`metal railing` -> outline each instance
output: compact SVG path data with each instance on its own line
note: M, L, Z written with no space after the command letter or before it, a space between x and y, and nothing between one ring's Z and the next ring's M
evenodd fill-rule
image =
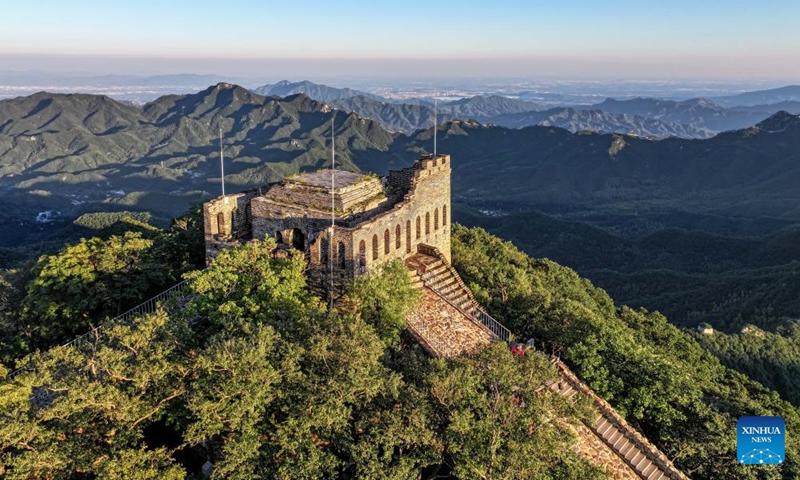
M465 286L451 273L452 282L448 283L448 279L438 275L432 270L427 270L425 273L418 272L424 285L432 290L443 298L450 304L490 330L497 338L505 342L510 341L511 335L510 331L499 322L483 310L479 306Z
M182 294L188 287L188 283L184 280L166 290L130 309L122 314L111 319L105 324L100 325L85 333L62 345L62 347L78 346L88 339L95 339L101 335L105 326L126 320L149 313L155 312L159 305L174 299L182 299L186 297ZM6 378L11 379L21 373L35 370L29 365L9 373Z

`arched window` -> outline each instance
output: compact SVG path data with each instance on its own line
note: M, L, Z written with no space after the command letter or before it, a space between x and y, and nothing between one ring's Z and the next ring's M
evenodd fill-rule
M346 256L345 248L345 244L344 243L340 241L338 244L338 257L339 267L343 269L345 268Z
M372 256L373 260L377 260L379 255L378 246L378 237L376 233L374 236L373 234L372 245Z
M447 205L444 205L442 211L442 225L444 228L447 224Z
M437 207L434 212L434 230L438 230L439 226L439 212Z
M421 220L419 216L417 216L416 219L416 238L418 241L421 237Z
M320 239L320 263L327 266L329 262L329 255L330 243L326 236Z
M406 253L411 253L411 224L410 220L406 220Z
M298 228L294 228L291 233L292 237L292 247L305 253L305 237L302 231Z
M399 223L397 226L396 224L395 235L396 238L395 243L395 248L400 250L401 246L401 227Z
M217 230L219 235L222 236L226 236L225 220L225 216L223 212L221 212L217 214Z
M430 234L430 213L428 212L426 212L425 219L425 233L426 235Z
M359 266L364 267L366 266L366 245L364 240L361 240L359 244Z
M385 254L389 255L390 251L390 233L388 227L385 231L384 236L384 246Z

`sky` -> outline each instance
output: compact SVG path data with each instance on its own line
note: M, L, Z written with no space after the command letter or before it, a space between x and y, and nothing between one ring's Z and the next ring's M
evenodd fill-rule
M348 0L327 1L183 0L92 1L84 0L27 2L0 0L0 70L78 71L121 74L208 73L255 76L282 69L287 74L418 76L459 76L599 78L721 78L800 79L800 5L799 1L671 0L667 2L614 0L490 1L409 1L395 2Z

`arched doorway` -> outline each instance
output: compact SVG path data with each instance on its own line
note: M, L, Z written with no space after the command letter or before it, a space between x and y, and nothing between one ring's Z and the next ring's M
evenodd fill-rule
M278 231L276 231L275 234L275 239L278 244L282 244L284 243L283 236L282 232Z
M304 252L305 250L305 237L302 231L298 228L292 229L291 247Z

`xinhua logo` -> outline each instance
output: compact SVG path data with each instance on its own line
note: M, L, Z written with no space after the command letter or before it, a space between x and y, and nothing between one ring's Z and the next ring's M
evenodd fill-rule
M785 423L781 417L767 416L751 416L740 418L737 423L737 456L740 464L782 464L785 458Z

